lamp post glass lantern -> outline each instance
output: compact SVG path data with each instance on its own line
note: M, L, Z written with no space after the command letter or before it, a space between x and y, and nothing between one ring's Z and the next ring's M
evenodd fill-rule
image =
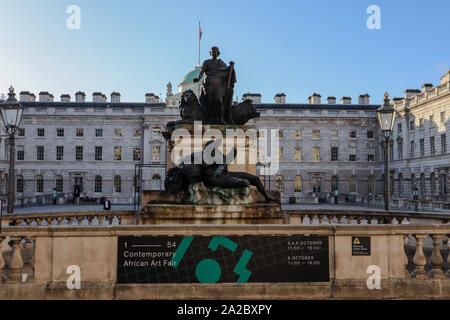
M384 102L382 106L377 109L377 115L380 128L384 135L385 139L384 143L385 169L384 175L385 181L384 191L385 209L386 211L390 211L390 183L389 160L389 144L395 118L395 111L390 102L389 98L389 94L386 92L384 96Z
M12 86L9 88L8 99L0 104L0 109L3 121L4 130L7 136L9 136L10 156L9 154L8 196L8 213L13 213L14 198L15 186L14 166L15 154L15 134L19 127L21 120L23 112L23 108L21 104L17 101L15 97L14 89Z

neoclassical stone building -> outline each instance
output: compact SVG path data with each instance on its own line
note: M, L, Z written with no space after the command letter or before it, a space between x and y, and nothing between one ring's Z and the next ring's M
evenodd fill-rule
M391 143L391 186L394 196L401 198L410 196L413 188L417 187L422 198L450 200L450 153L448 145L450 133L450 70L441 77L440 84L435 87L428 83L423 84L421 90L407 89L403 98L396 98L394 106L398 116L394 125L394 134Z
M116 203L132 203L135 189L162 189L165 176L165 140L162 135L167 122L180 119L178 105L182 91L190 89L199 94L201 85L192 83L200 70L196 68L187 74L178 86L178 93L172 94L172 84L168 85L165 102L160 102L158 97L151 93L145 94L145 103L120 102L120 93L113 92L108 102L106 95L94 91L91 101L87 102L85 92L76 92L74 102L69 95L63 95L57 103L49 92L41 92L38 99L30 92L21 91L20 100L25 109L20 131L16 138L16 195L18 199L51 194L53 187L71 199L75 186L79 185L83 194L90 197L107 197ZM368 93L360 95L356 104L348 97L342 97L338 102L334 96L324 100L315 92L305 104L289 104L284 93L276 94L272 104L261 103L261 94L246 93L243 98L252 100L261 115L258 119L251 120L248 125L256 129L280 129L279 172L272 176L261 176L267 188L282 190L283 202L310 201L315 196L323 199L336 188L350 199L358 200L369 195L381 195L383 191L383 157L376 114L377 105L370 104ZM398 114L392 145L393 151L392 174L395 179L393 186L394 196L410 198L411 180L420 182L424 179L425 194L431 194L448 199L448 187L450 155L446 146L450 109L449 72L441 78L441 85L435 88L426 85L423 91L406 90L404 99L396 99L395 107ZM7 192L8 142L4 138L0 144L0 194ZM141 183L135 175L136 164L144 164ZM409 149L413 140L416 154L411 157ZM419 156L422 138L425 150L424 156ZM434 153L430 152L431 137L434 137ZM428 125L430 120L434 120L435 126Z

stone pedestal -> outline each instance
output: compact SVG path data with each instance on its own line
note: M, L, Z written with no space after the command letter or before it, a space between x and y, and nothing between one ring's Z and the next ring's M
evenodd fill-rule
M142 224L282 224L287 221L278 204L262 204L240 205L184 205L162 204L153 204L145 207L141 218Z

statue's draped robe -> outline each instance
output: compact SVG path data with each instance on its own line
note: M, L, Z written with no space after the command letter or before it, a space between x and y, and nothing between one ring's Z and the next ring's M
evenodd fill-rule
M225 112L229 113L231 105L233 92L232 91L236 78L234 69L231 76L230 87L228 89L228 81L230 69L221 59L211 59L203 61L202 72L206 74L203 84L204 89L200 99L203 106L206 111L209 121L209 123L218 124L224 124L228 116L224 114ZM229 96L231 92L231 100Z

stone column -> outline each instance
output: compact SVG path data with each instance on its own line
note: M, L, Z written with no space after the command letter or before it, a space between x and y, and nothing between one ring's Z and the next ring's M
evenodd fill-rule
M14 237L10 237L13 242L13 252L10 264L10 269L11 273L10 278L11 278L11 282L20 282L21 280L21 271L23 267L23 262L21 254L21 244L22 238L21 236L18 236Z
M415 237L417 241L416 248L415 256L414 256L413 260L415 267L414 273L415 273L417 279L425 279L427 278L427 274L424 268L426 264L426 258L423 251L423 241L426 237L426 235L424 234L416 234Z
M441 279L446 278L446 277L444 273L441 269L441 268L444 264L443 258L440 252L440 241L441 235L437 234L432 234L434 235L431 235L433 242L433 249L431 257L431 262L432 268L431 273L434 279Z

